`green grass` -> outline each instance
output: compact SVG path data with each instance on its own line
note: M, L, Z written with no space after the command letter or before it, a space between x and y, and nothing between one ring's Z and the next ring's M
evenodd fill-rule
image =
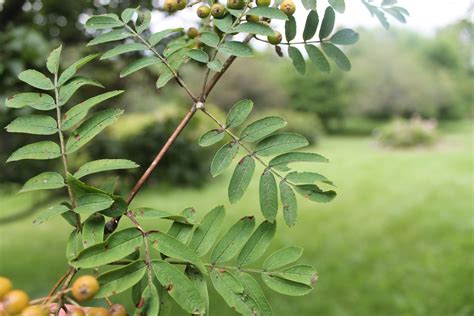
M377 148L369 138L325 138L317 150L331 159L331 164L317 166L318 170L337 183L338 196L334 202L326 205L307 202L300 199L299 218L296 227L289 229L281 221L271 250L288 245L298 245L306 248L302 261L316 266L321 276L311 294L305 297L289 298L266 290L277 315L473 315L474 309L473 278L474 274L473 201L473 128L463 128L462 133L443 136L443 144L433 149L389 151ZM70 227L58 219L33 228L28 220L0 227L0 273L11 277L18 287L25 288L34 296L43 295L65 269L64 246ZM193 206L202 214L216 205L224 203L227 209L227 225L245 215L259 213L257 194L258 183L254 181L243 200L234 206L226 202L226 189L229 173L200 190L180 189L161 191L155 188L143 192L134 205L149 206L176 212L188 206ZM0 198L0 212L9 212L28 203L22 195ZM211 306L213 315L231 315L230 311L217 297Z

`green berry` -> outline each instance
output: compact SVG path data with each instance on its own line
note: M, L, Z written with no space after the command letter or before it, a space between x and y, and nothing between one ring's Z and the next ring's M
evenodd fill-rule
M187 30L187 36L191 39L192 39L196 38L199 34L199 30L197 28L193 27L192 27Z
M280 6L280 10L288 16L291 16L295 13L296 7L295 3L291 0L284 0Z
M163 6L164 11L169 12L169 13L176 12L178 9L178 4L177 0L165 0Z
M248 22L252 22L256 23L260 21L260 17L258 16L252 15L248 15L247 14L246 19Z
M256 0L257 7L258 6L267 6L267 7L271 4L271 0Z
M213 4L211 8L211 15L215 18L219 19L224 17L226 13L225 7L222 4L216 3L217 4Z
M197 15L201 18L207 18L210 14L211 10L209 6L205 5L202 5L198 7L197 11Z
M273 45L277 45L281 43L282 39L282 34L280 32L276 31L275 30L275 34L267 37L269 43Z
M187 4L187 0L176 0L177 4L177 10L181 10L185 9Z
M227 6L228 8L238 10L243 9L245 5L244 0L227 0Z

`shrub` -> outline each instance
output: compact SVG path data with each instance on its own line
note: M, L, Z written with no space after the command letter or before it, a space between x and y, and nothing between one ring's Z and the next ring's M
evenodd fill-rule
M376 131L375 132L378 142L384 146L399 148L419 146L427 146L432 145L436 142L438 137L436 131L437 123L433 120L424 120L419 117L414 117L410 119L397 118L387 125Z

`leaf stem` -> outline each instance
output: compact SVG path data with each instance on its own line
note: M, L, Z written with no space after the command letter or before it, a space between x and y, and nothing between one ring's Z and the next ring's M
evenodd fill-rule
M180 86L184 89L195 103L198 99L185 83L175 70L167 61L162 55L158 53L154 47L145 39L132 28L129 25L125 24L125 27L136 37L143 43L147 46L150 51L160 59L163 63L172 73L174 77Z
M290 46L293 45L309 44L316 43L323 43L328 41L316 40L312 40L314 41L307 41L293 42L285 43L287 42L282 42L277 45L280 45ZM256 36L254 36L255 39L262 42L269 43L269 41L261 38L259 38Z

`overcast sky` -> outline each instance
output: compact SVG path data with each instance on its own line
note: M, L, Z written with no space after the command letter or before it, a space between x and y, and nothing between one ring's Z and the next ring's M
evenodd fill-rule
M419 31L428 34L433 34L439 28L449 24L463 17L466 17L471 0L399 0L399 4L411 13L406 25L401 24L391 19L391 24L401 27ZM378 26L378 20L370 18L366 9L359 0L346 0L347 13L340 16L339 20L341 24L353 27L358 26Z
M426 34L434 34L438 28L449 24L463 17L466 17L471 0L399 0L399 4L407 9L411 14L406 25L397 22L391 18L389 20L391 24L397 27L406 28L422 32ZM376 18L372 18L367 10L360 0L346 0L346 13L338 16L338 25L348 27L366 26L367 27L381 27ZM174 15L167 19L163 19L163 14L158 12L153 13L153 18L152 31L158 31L167 28L174 27L178 24L182 24L185 27L192 25L189 21L190 17L196 18L194 7L192 10L187 10L181 14ZM307 12L303 9L300 1L296 0L298 5L297 18L301 21L305 21ZM319 12L324 12L324 7L328 5L326 0L318 0Z

